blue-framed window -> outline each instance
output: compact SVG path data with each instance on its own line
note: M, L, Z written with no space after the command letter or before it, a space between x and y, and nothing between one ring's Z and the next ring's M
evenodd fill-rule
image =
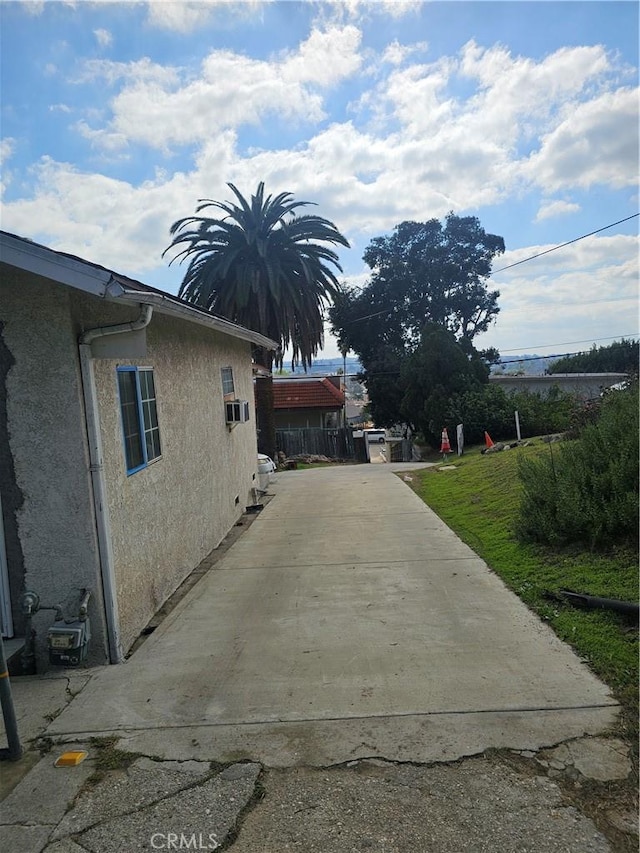
M224 396L235 394L233 371L232 367L223 367L221 370L222 387Z
M161 455L161 448L153 368L117 367L117 375L127 474L131 474L143 468Z

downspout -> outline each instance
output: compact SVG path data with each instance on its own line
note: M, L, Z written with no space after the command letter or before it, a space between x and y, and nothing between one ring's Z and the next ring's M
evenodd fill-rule
M99 420L99 410L91 343L96 338L144 329L151 320L153 309L151 305L140 305L140 314L136 321L91 329L79 336L79 352L86 423L88 439L90 468L97 534L110 663L121 663L124 658L120 636L119 617L109 515L103 461L103 453Z

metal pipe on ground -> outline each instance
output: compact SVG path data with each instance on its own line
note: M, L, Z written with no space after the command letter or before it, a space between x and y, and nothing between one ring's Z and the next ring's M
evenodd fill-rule
M577 607L588 609L605 609L624 614L633 617L637 620L639 613L639 604L637 603L605 598L578 593L566 590L560 590L559 594L563 597L570 603Z

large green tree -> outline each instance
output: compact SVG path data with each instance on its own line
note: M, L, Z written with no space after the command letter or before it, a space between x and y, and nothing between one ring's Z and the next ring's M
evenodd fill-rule
M172 241L166 252L174 253L171 262L189 263L178 295L190 302L279 342L280 348L275 355L269 350L257 350L253 355L264 367L282 366L285 349L292 349L292 367L299 363L306 369L323 344L324 310L340 289L334 270L342 271L333 245L350 246L332 222L319 216L297 212L313 203L295 200L289 191L266 197L262 181L249 201L229 182L236 201L199 200L195 215L180 219L171 226ZM258 420L259 450L273 457L276 451L272 383L269 379L258 381Z
M330 311L332 326L341 347L349 349L357 354L364 368L363 376L370 398L370 409L377 426L389 426L402 420L412 421L407 406L410 398L416 405L418 389L415 384L407 388L407 362L419 350L425 328L432 333L434 325L449 334L447 340L457 342L468 359L477 360L481 354L488 363L499 356L494 349L479 354L472 343L475 337L486 330L497 315L499 291L487 287L493 259L505 250L503 238L484 231L477 217L460 217L450 212L443 223L435 219L423 223L407 221L396 226L391 234L373 239L362 256L372 272L363 288L341 291ZM414 420L428 426L414 411Z
M400 409L405 421L424 436L433 446L438 446L443 427L454 428L457 422L450 421L451 400L473 390L480 392L489 375L489 369L477 355L470 357L456 340L453 334L437 324L430 324L423 329L419 345L403 362L400 379L403 394Z

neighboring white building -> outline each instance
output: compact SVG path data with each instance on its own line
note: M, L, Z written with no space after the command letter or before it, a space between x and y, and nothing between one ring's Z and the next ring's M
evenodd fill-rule
M565 373L561 374L508 376L510 375L492 375L488 378L490 383L499 387L507 392L526 391L545 397L555 388L565 393L574 394L583 399L593 399L598 397L605 389L617 384L626 379L627 375L623 373Z
M81 589L91 589L90 612L92 635L88 663L119 662L157 610L188 575L224 538L248 505L256 503L257 447L253 399L251 344L276 349L275 342L105 268L0 231L0 496L3 508L0 534L0 595L4 636L19 635L25 629L20 604L25 589L38 593L42 605L62 604L74 611ZM46 657L43 641L55 612L42 610L35 617L40 665ZM227 423L226 400L251 401L251 405L234 408L238 423Z

